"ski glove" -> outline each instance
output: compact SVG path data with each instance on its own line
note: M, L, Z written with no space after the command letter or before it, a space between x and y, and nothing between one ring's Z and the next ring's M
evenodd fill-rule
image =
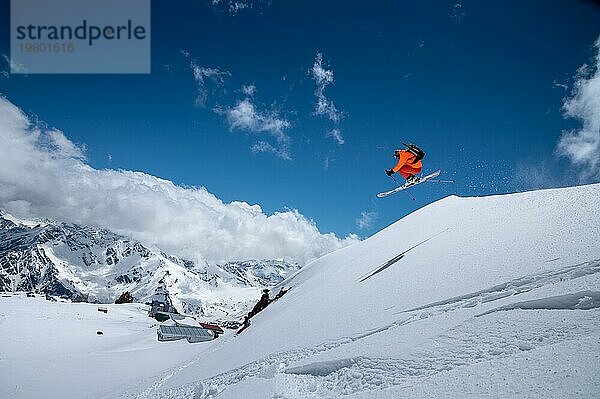
M393 170L385 170L385 173L389 176L390 176L395 173Z

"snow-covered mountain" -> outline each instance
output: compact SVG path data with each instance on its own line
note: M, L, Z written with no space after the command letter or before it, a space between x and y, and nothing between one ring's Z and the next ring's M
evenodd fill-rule
M156 328L140 304L108 305L106 314L89 304L56 303L22 295L0 295L0 351L3 355L0 372L10 383L0 385L0 396L15 399L36 397L57 398L173 398L184 399L277 398L296 399L319 398L377 399L390 398L597 398L600 391L600 205L600 184L479 198L448 197L416 211L369 238L314 261L281 283L292 290L251 319L253 323L239 336L230 331L217 340L196 344L184 342L161 343L156 340Z
M165 287L178 310L208 316L219 317L236 316L260 296L260 289L278 284L287 275L298 270L300 266L279 260L232 262L222 265L197 265L190 261L167 255L158 249L146 247L139 242L102 229L55 222L22 220L5 213L0 213L0 291L31 291L66 297L74 300L107 303L112 303L123 291L130 291L139 303L148 300L159 286Z
M236 338L209 348L183 368L170 369L168 378L157 376L155 382L133 387L119 397L158 398L388 398L411 397L419 398L598 397L600 385L600 184L477 198L448 197L416 211L364 241L329 254L304 267L284 283L291 291L252 319L252 325Z
M288 263L282 260L247 260L249 261L229 262L219 266L223 271L228 273L228 281L234 281L241 285L257 287L268 287L275 286L293 273L300 269L300 265ZM221 275L225 274L221 271Z

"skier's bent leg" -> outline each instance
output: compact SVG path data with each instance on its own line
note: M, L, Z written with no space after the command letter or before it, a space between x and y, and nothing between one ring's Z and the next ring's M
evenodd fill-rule
M423 167L416 168L411 165L404 165L399 171L405 179L409 179L407 178L412 175L416 175L421 172L422 168Z
M406 169L404 165L399 171L399 172L403 177L404 179L408 179L408 177L412 175L411 171Z

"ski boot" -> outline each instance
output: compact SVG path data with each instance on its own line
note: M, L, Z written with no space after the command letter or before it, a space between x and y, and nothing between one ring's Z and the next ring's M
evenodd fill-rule
M412 185L418 182L419 180L419 178L417 176L411 175L406 178L406 183L405 183L408 187L408 185Z

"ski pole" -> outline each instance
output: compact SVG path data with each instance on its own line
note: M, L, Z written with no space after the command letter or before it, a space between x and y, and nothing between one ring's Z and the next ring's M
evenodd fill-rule
M456 183L455 180L445 180L433 179L429 179L431 180L426 180L426 182L437 183Z

